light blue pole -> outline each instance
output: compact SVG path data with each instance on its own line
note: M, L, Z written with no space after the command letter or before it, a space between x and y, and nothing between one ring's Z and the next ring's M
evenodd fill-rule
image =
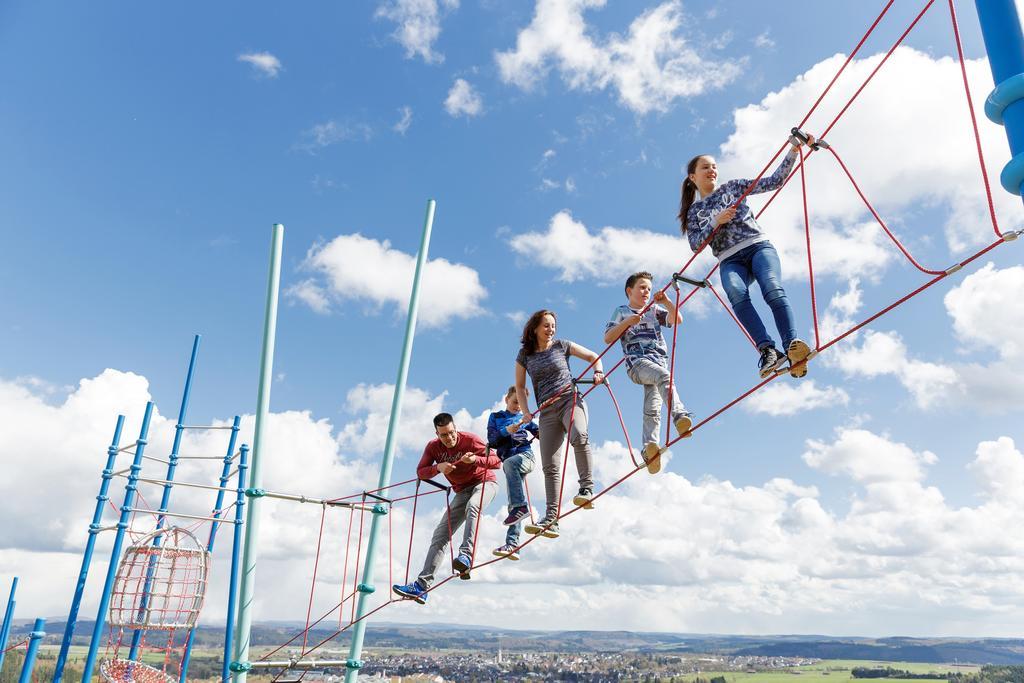
M264 328L250 477L251 500L247 512L242 566L239 613L237 627L234 660L230 666L235 680L245 683L250 666L249 657L252 618L252 606L255 596L255 578L258 543L260 499L262 480L261 458L267 417L269 413L280 279L281 255L284 231L284 225L277 224L273 226Z
M246 470L248 469L248 446L243 444L240 451L237 479L237 493L235 513L235 527L233 531L232 553L229 586L229 594L225 633L224 656L222 675L222 683L230 682L230 669L233 641L232 637L237 607L239 578L238 571L242 545L243 513L245 502Z
M90 681L95 667L99 645L103 633L125 535L128 528L138 484L138 477L141 470L154 404L150 401L146 405L139 437L136 442L135 453L125 489L125 493L112 550L109 564L81 681Z
M1014 0L976 0L978 15L993 77L996 86L986 101L985 112L990 119L1005 126L1012 158L1001 173L1001 183L1006 190L1020 196L1024 177L1024 92L1024 37Z
M169 503L180 452L180 446L184 430L185 422L201 335L195 335L184 388L166 473L161 500L158 512L163 513L169 509ZM140 617L144 616L148 603L149 593L155 568L156 559L153 555L149 561L145 583L139 605ZM142 638L146 631L138 628L132 636L129 660L136 661ZM160 547L163 542L163 535L157 535L152 542L153 547ZM161 515L157 518L156 529L162 529L167 519Z
M34 623L33 629L30 635L30 639L24 662L19 680L19 683L31 683L32 679L32 674L41 639L45 636L45 619L41 618L37 618Z
M14 577L12 583L9 599L5 611L2 626L0 629L0 671L2 671L3 663L5 656L5 652L7 645L16 602L16 593L18 582L18 577Z
M230 478L231 468L234 461L234 452L240 426L240 416L235 416L233 420L229 442L223 464L214 510L213 517L218 520L221 516L221 511L225 496L225 490ZM185 683L195 634L195 628L189 630L189 633L182 660L179 682ZM207 552L212 554L220 522L212 522L208 539Z
M102 478L92 521L88 529L88 538L78 579L55 668L53 683L59 683L62 679L77 620L81 602L84 592L97 538L102 528L102 518L105 505L109 499L108 493L116 462L121 434L125 419L123 415L118 415L113 438L111 444L108 448L106 465L102 473Z
M418 312L419 290L422 272L426 262L436 203L431 199L427 203L424 225L414 276L409 304L403 349L391 408L391 412L378 485L382 489L390 484L393 457L400 419L402 401L408 374ZM387 507L377 503L373 509L362 581L358 588L360 592L356 614L356 618L347 665L345 683L355 683L362 664L360 659L366 624L363 619L369 594L373 593L374 554L381 516L387 513Z

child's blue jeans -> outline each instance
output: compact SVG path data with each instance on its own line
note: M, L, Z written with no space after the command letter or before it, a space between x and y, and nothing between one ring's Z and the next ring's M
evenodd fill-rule
M782 341L781 351L785 352L796 335L793 312L781 283L781 263L777 252L769 240L748 246L722 261L720 265L721 282L736 315L743 326L754 340L759 350L774 343L761 320L750 299L749 288L754 280L758 282L764 299L771 309Z
M507 458L502 465L506 480L509 500L508 507L510 513L513 508L526 506L527 502L524 490L524 477L534 469L534 455L529 449L518 454L513 455ZM518 545L521 522L509 526L506 535L506 544L514 546Z

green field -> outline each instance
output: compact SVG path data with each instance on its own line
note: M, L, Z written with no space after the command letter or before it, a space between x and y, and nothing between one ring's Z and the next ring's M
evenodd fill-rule
M815 664L770 671L760 671L753 673L730 671L703 671L698 674L692 674L681 678L689 683L698 677L705 680L722 675L728 683L845 683L850 681L887 683L902 682L922 683L921 679L854 679L851 672L853 667L880 668L890 667L915 673L950 672L973 673L981 669L977 666L906 662L889 662L858 660L823 660Z

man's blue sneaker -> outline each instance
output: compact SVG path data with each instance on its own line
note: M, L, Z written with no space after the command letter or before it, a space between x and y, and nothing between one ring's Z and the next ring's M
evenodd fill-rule
M428 593L416 580L410 584L404 585L397 584L392 587L394 593L405 598L414 599L418 604L423 604L427 603Z
M465 580L469 580L470 578L471 559L469 555L462 553L452 560L453 571L459 574L460 579Z

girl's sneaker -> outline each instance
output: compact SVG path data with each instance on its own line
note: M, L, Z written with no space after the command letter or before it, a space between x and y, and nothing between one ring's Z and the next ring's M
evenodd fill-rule
M773 345L764 347L760 352L760 358L758 363L759 373L761 378L766 378L775 372L785 359Z
M503 525L510 526L515 524L529 516L529 510L527 506L520 506L512 509L503 522Z
M659 472L661 468L661 459L659 455L660 450L658 444L654 443L649 443L644 446L642 454L650 474L655 474Z
M799 339L794 339L789 345L787 349L787 355L790 366L790 373L792 377L797 378L804 377L807 373L807 360L811 352L809 346L803 341Z
M536 522L528 524L524 526L524 531L532 535L542 535L549 538L557 538L559 535L557 520L553 517L546 517Z
M573 499L573 504L587 509L594 509L594 506L592 502L593 494L593 490L590 488L581 488L578 493Z
M492 554L499 557L503 557L517 562L520 558L515 546L508 544L506 544L492 551Z

